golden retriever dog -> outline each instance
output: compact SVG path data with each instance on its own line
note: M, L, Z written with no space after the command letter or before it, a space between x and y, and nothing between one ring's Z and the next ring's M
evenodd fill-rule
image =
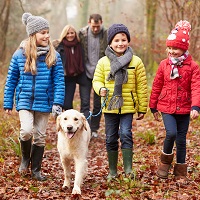
M67 187L70 188L71 178L71 166L70 161L74 159L75 176L73 189L71 194L81 194L81 190L80 187L83 181L84 176L86 175L87 169L87 160L88 148L91 136L91 131L88 123L84 115L76 110L72 109L67 110L57 117L57 122L58 139L57 146L60 156L61 161L64 171L64 181L63 188Z

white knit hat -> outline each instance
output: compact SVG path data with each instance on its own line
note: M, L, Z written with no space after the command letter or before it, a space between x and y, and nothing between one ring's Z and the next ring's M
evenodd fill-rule
M22 21L25 26L26 24L26 31L28 35L29 36L38 32L44 29L49 29L49 24L47 20L42 17L38 16L34 16L30 13L24 13L22 16Z

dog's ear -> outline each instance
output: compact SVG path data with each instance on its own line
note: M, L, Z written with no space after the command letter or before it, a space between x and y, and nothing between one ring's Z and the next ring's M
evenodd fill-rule
M83 128L87 131L86 123L86 119L84 115L82 117L83 124Z
M56 120L56 127L58 133L61 129L60 121L61 117L60 115L59 115Z

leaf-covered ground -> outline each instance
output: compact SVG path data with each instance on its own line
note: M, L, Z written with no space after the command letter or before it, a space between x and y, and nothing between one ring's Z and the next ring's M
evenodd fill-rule
M70 195L72 188L68 189L62 189L63 179L63 170L60 163L59 156L56 146L57 140L57 136L54 119L50 119L47 131L47 141L42 166L43 173L47 175L48 180L44 182L38 182L30 179L30 175L24 178L19 176L18 171L20 160L16 153L17 149L15 142L13 140L13 147L5 151L1 152L0 163L0 199L30 199L34 200L39 199L81 199L85 200L116 199L151 200L155 199L162 200L166 199L175 200L200 200L200 119L192 122L187 137L187 153L188 175L189 180L188 183L178 182L174 182L172 173L173 169L170 170L169 179L165 180L158 179L155 174L159 161L160 151L165 134L163 124L156 122L152 119L151 115L147 115L143 121L133 121L134 152L133 161L133 169L137 177L134 181L123 177L123 167L121 153L119 155L119 162L118 166L119 176L115 181L107 181L106 177L108 173L108 164L105 146L104 122L102 117L101 125L98 138L92 138L89 146L88 165L88 173L84 180L82 187L82 195L78 197ZM14 120L18 119L17 115L6 117L4 121ZM11 127L13 123L9 123Z

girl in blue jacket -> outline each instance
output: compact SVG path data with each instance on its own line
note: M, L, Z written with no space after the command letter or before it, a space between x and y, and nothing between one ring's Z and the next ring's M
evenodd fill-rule
M62 111L62 107L64 100L64 73L61 59L59 54L55 51L53 46L50 41L49 28L49 24L47 20L39 16L34 16L29 13L24 13L22 16L22 22L26 25L26 29L28 36L27 40L23 41L18 50L13 54L8 71L4 94L4 108L7 114L11 114L14 102L14 94L15 96L15 103L16 109L19 113L20 125L20 134L19 139L21 148L22 158L19 170L20 175L26 175L30 161L31 163L31 173L33 178L39 181L47 180L45 176L41 175L41 165L44 151L46 134L46 129L50 112L52 111L53 115L57 115Z

